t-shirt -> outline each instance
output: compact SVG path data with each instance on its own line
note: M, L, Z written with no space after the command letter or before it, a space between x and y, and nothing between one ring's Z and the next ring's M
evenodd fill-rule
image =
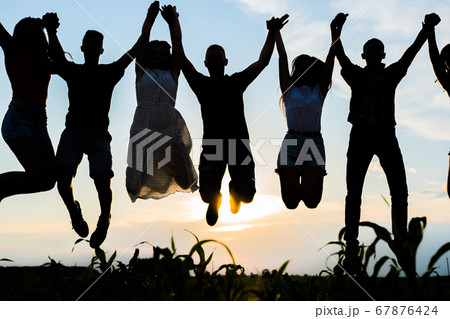
M109 125L109 119L108 114L110 109L111 99L114 87L124 75L124 69L116 62L110 64L90 66L83 64L76 64L72 62L65 62L58 67L57 73L66 81L68 86L69 108L66 118L66 127L77 128L81 128L93 130L107 130Z
M289 129L304 132L320 132L321 128L321 117L324 98L320 90L319 83L313 87L305 85L300 87L292 86L283 97L288 128Z
M194 91L201 106L201 111L203 122L203 139L248 139L249 135L245 119L243 97L243 93L251 81L245 71L234 73L234 74L216 78L209 77L197 72L195 76L189 77L188 82L192 90Z
M348 121L353 124L363 124L368 123L378 125L396 126L395 115L395 90L402 78L406 75L408 66L404 63L396 62L387 67L382 63L376 66L367 66L364 68L352 64L351 67L342 68L341 74L344 79L351 88L352 92L350 103L350 109Z

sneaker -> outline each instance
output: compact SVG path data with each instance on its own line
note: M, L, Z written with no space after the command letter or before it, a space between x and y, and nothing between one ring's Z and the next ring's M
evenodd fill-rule
M218 217L218 211L220 207L221 203L222 195L220 194L216 201L213 202L209 204L206 214L206 220L208 224L208 225L213 226L217 223Z
M233 214L237 214L239 212L241 205L241 201L239 200L234 196L233 196L231 192L230 193L230 209Z
M358 246L354 247L350 246L347 246L343 262L343 267L347 274L351 276L355 276L361 273L362 266L361 264L361 260L358 255L359 251L359 247Z
M98 221L96 229L92 234L90 240L90 247L93 248L98 248L103 243L106 238L108 229L110 224L110 215L108 218L104 218L100 217Z
M80 205L78 201L75 201L76 208L76 212L70 213L71 223L72 223L72 227L77 234L81 237L83 238L87 237L89 233L89 229L88 225L84 219L83 218Z

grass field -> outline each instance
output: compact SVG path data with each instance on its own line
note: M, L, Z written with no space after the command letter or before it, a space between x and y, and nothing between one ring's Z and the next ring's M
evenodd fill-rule
M187 254L179 254L172 239L170 248L153 247L153 256L148 258L140 257L138 247L128 264L116 260L116 251L108 257L102 249L97 249L88 267L67 267L50 258L50 262L38 267L6 267L10 261L6 258L0 259L4 267L0 267L0 300L94 300L98 301L123 300L131 301L144 300L298 300L303 301L372 300L383 301L406 300L425 300L429 301L450 300L450 277L438 276L433 264L450 249L450 243L446 243L434 254L429 263L428 269L422 276L416 273L416 253L426 226L426 218L412 218L409 224L407 238L394 240L388 231L374 223L362 222L361 226L373 228L376 236L373 242L368 245L362 244L356 257L351 266L346 265L346 246L342 240L345 228L338 235L338 240L327 245L339 247L335 254L337 263L313 276L301 276L291 275L286 272L288 260L277 269L270 271L266 269L257 275L245 273L245 269L236 262L232 253L225 244L213 239L200 240L193 234L196 242ZM205 271L213 258L213 253L206 255L203 247L209 244L222 245L231 257L232 263L222 265L212 273ZM397 258L383 256L376 259L376 244L384 240L395 254ZM390 270L385 277L379 277L379 271L383 265L388 265ZM79 239L75 245L85 240Z

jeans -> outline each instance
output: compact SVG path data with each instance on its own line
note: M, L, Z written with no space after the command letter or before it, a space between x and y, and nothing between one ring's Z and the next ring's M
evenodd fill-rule
M347 192L345 210L345 222L346 230L344 238L347 242L347 246L357 246L359 243L357 239L361 212L361 198L365 176L370 163L374 155L377 155L387 178L389 188L391 197L391 211L392 227L394 236L402 235L406 235L407 229L407 200L408 194L405 169L402 156L395 133L395 127L363 125L359 126L354 125L351 131L349 145L347 155L347 172L346 176L347 188Z

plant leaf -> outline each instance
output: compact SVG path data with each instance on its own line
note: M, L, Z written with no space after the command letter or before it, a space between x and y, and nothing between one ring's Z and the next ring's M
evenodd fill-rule
M71 254L74 250L75 246L79 243L83 241L85 241L85 239L84 238L80 238L76 240L71 251Z
M374 271L372 275L373 278L375 278L377 277L380 270L385 263L385 262L389 260L390 258L386 256L383 256L374 266Z
M378 237L388 243L390 243L392 240L390 232L385 228L378 225L374 223L365 221L360 223L360 226L364 226L369 227L373 229L377 237Z
M190 251L189 256L192 256L195 251L204 244L210 242L214 242L218 244L223 246L226 249L232 260L233 264L237 264L235 262L235 260L231 251L228 247L228 246L221 242L213 239L206 239L208 240L204 240L200 241L193 246Z
M13 260L6 258L2 258L1 260L0 258L0 263L1 261L8 262L15 262Z
M385 197L383 194L380 194L382 198L388 207L390 208L391 206L389 202Z
M182 229L185 230L187 232L188 232L194 236L198 244L199 240L198 237L192 232L186 229Z
M428 265L428 269L431 269L440 257L444 254L450 250L450 242L448 242L446 243L438 249L438 251L432 256Z

